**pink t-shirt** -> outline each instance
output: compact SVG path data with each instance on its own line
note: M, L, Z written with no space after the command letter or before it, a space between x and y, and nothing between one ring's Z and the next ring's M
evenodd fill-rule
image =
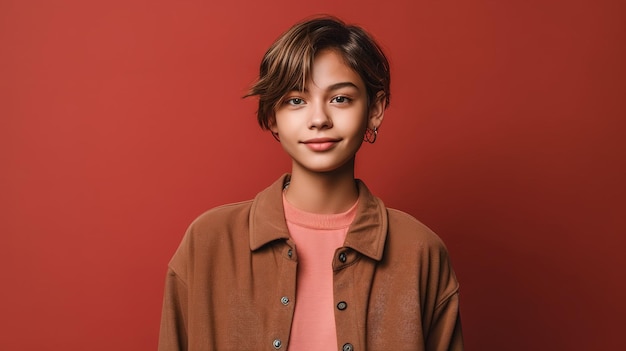
M343 245L348 229L356 214L356 203L346 212L338 214L318 214L306 212L293 207L283 196L284 210L288 229L292 238L296 245L298 261L296 299L289 345L289 351L310 350L332 350L337 349L337 340L334 313L335 306L333 294L333 281L332 262L336 249Z

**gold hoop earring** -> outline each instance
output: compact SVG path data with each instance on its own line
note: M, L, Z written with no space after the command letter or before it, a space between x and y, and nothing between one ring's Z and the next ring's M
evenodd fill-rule
M367 128L364 137L364 141L365 141L371 144L375 143L375 142L377 138L378 128L376 127L372 128L374 129Z

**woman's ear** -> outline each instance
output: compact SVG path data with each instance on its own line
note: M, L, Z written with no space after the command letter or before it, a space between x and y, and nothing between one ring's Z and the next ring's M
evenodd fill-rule
M280 142L280 137L279 135L277 126L275 116L272 116L268 121L268 129L271 133L273 137L276 141Z
M276 120L275 116L270 116L267 122L268 128L273 134L277 134L278 132L277 123L276 125Z
M373 129L378 129L382 123L386 106L386 100L384 91L379 91L376 96L375 101L370 105L369 109L368 124L368 128Z

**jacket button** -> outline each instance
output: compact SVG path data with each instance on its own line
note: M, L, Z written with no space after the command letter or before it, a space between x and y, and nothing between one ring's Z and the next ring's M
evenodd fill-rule
M282 345L282 343L280 339L275 339L272 344L273 344L274 349L280 349ZM345 349L345 344L344 346L344 351Z
M347 260L347 256L345 252L341 252L339 255L339 260L343 263L345 263Z
M284 296L281 299L281 303L286 306L288 305L290 301L289 298L288 298Z
M342 350L345 351L353 351L354 349L352 344L348 343L347 343L343 345Z
M343 301L342 301L338 303L337 306L338 309L343 311L344 310L347 308L347 303Z

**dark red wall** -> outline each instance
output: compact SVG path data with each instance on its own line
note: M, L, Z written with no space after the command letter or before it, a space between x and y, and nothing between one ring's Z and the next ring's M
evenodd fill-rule
M0 350L155 350L166 264L192 218L214 205L248 199L290 167L277 142L255 126L255 101L240 99L256 76L257 65L266 47L288 26L313 13L331 13L360 24L375 34L390 56L393 71L392 102L376 145L365 145L358 160L358 173L387 204L410 212L437 231L448 244L462 289L462 309L467 350L624 350L626 196L626 7L624 1L371 1L318 1L301 4L287 1L0 1L0 258Z

